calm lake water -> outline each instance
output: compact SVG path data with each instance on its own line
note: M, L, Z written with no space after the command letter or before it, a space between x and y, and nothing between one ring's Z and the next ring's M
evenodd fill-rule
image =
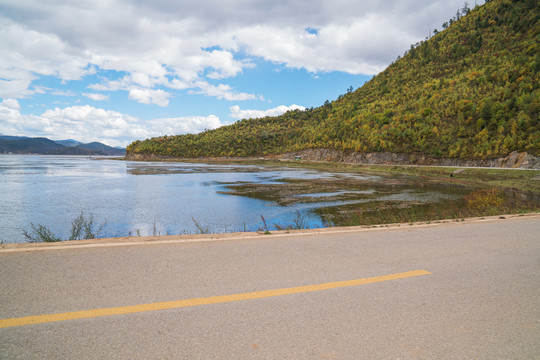
M268 167L253 165L225 165L184 163L134 162L83 157L24 155L0 155L0 240L6 242L25 242L22 231L31 229L31 223L44 225L61 238L69 237L71 221L82 212L87 216L92 215L97 223L107 222L100 237L125 236L129 234L151 235L155 231L161 235L198 232L195 222L213 232L254 231L263 227L261 214L268 224L290 224L298 210L311 228L324 226L323 220L311 211L319 207L347 203L347 201L326 203L323 196L320 202L300 203L283 206L268 200L219 193L227 190L226 186L242 183L272 183L287 179L311 179L351 177L376 184L383 179L377 176L358 174L345 174L280 167ZM456 196L453 191L426 189L419 191L407 189L383 195L377 200L392 199L408 199L423 201ZM372 197L376 190L363 190ZM319 194L312 194L315 199Z

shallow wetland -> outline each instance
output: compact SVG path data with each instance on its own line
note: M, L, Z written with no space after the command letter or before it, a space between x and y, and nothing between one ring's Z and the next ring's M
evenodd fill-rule
M140 162L105 159L91 159L87 157L2 155L0 161L0 194L3 200L0 215L0 242L24 242L22 234L34 225L43 225L56 236L67 240L72 221L82 214L93 219L96 225L104 224L98 237L134 236L252 231L356 225L366 225L446 219L460 219L464 217L540 211L539 183L540 171L372 166L291 162L287 163L266 161L197 163L193 162Z

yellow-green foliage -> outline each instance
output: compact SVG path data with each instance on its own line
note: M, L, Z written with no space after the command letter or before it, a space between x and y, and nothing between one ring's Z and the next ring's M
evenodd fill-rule
M470 210L475 213L488 213L492 210L495 211L501 206L505 203L504 195L499 189L494 188L492 189L483 189L473 192L469 194L464 198L466 206Z
M491 158L505 155L512 151L526 151L540 157L540 125L538 119L540 104L539 78L540 62L540 6L537 0L494 0L472 10L468 15L452 20L450 26L430 39L411 46L407 53L362 87L318 108L304 111L292 111L278 117L244 120L228 126L194 135L169 136L134 142L127 149L128 154L152 154L182 157L234 156L257 156L282 153L313 148L327 148L350 152L382 152L421 153L436 157L471 158Z

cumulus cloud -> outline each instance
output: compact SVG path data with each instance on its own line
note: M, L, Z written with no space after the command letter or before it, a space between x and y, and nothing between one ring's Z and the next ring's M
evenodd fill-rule
M148 122L152 128L158 129L165 134L175 134L198 133L205 130L215 129L223 125L217 116L211 115L209 116L193 116L173 118L165 118L155 119Z
M88 105L49 109L39 116L20 114L20 105L16 99L5 99L0 104L0 134L42 136L54 139L62 139L71 138L83 142L99 141L112 146L125 146L137 139L144 139L157 136L191 133L197 133L205 129L213 129L223 125L215 115L155 119L148 121L143 121L138 118L118 112L96 108Z
M22 24L0 15L0 48L3 54L0 58L0 77L2 81L0 96L5 97L20 97L36 93L30 85L33 80L38 79L37 75L54 76L64 80L74 80L79 79L95 70L88 66L89 62L87 56L84 51L73 51L57 34L46 31L42 32L27 25Z
M75 2L45 2L38 0L3 0L0 18L0 96L4 98L18 98L30 95L36 91L31 82L41 76L53 76L63 80L77 80L100 69L128 73L120 83L105 81L101 86L110 90L114 88L128 90L131 98L137 101L165 106L169 97L163 87L174 89L192 89L192 93L201 93L232 101L254 98L251 94L236 93L226 84L208 86L207 79L225 79L236 76L254 65L251 57L257 57L293 68L301 68L312 72L341 71L353 74L375 74L415 42L424 38L463 5L463 0L402 0L376 1L339 0L335 1L265 0L250 3L243 0L204 0L193 2L122 0Z
M53 90L52 93L53 95L62 96L71 97L76 96L76 93L70 90L66 91L60 90Z
M294 105L288 106L281 105L271 109L265 110L241 110L239 105L237 105L230 107L230 114L229 116L235 119L241 119L260 118L268 116L278 116L292 110L305 110L305 107L293 104Z
M231 86L222 84L217 85L213 85L203 81L196 82L196 87L200 89L199 91L191 90L190 93L195 94L202 94L215 97L219 99L225 99L230 101L249 100L257 99L264 100L264 97L257 97L256 95L247 93L239 93L235 91Z
M4 99L0 104L5 110L20 110L21 107L20 106L19 102L15 99Z
M129 91L129 98L145 104L154 104L160 106L166 106L170 103L168 99L171 95L171 94L160 89L156 90L138 88L134 88Z
M108 100L109 98L109 96L103 94L93 93L83 93L84 96L89 98L95 101L101 101Z
M160 89L156 90L149 88L158 85L162 85L171 89L182 90L189 89L188 94L200 94L227 100L232 101L259 99L264 99L253 94L238 92L233 89L230 85L222 84L214 85L202 80L191 81L189 82L177 79L169 80L165 78L160 79L156 78L151 78L140 73L138 74L131 74L120 79L107 81L100 84L91 84L88 88L98 91L110 91L125 90L129 92L129 98L142 103L164 106L168 106L168 98L172 95ZM147 88L138 87L137 85L147 85Z

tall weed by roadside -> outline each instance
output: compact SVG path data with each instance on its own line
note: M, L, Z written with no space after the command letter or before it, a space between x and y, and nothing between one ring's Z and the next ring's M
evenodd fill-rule
M86 218L82 212L76 218L71 221L71 228L70 235L68 240L78 240L99 238L101 232L106 225L107 221L106 221L99 225L96 224L92 213L89 218ZM49 228L41 224L34 225L36 224L31 223L31 231L23 230L23 235L27 242L33 243L44 242L56 242L63 241L60 237L56 236Z
M69 240L94 239L99 237L99 235L103 229L106 225L107 221L104 222L100 225L96 225L92 213L89 218L85 218L84 214L81 212L78 217L77 217L71 221L71 232Z
M23 236L26 238L27 242L33 243L42 242L58 242L62 240L53 234L51 230L44 226L40 224L34 225L36 224L31 223L32 232L23 229Z
M260 214L260 216L264 225L262 228L259 228L259 231L263 231L264 229L265 233L269 233L269 230L266 220L262 214Z
M200 234L206 234L210 233L210 228L207 226L205 226L201 225L193 216L191 217L194 224L197 229L197 232Z
M292 224L282 224L274 223L274 227L278 230L295 230L306 229L310 226L309 225L307 221L303 215L297 210L296 211L296 215L294 219L293 220Z

